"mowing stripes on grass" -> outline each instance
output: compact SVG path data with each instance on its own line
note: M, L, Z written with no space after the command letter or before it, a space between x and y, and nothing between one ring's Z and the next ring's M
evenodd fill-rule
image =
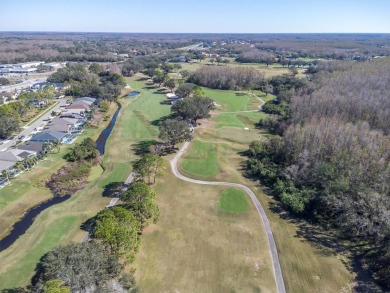
M218 202L218 209L223 212L230 213L241 213L245 212L249 210L249 205L246 199L246 197L244 193L240 190L231 188L232 189L227 189L222 192L220 198Z
M150 120L150 119L143 114L140 110L133 110L134 115L138 118L140 122L144 125L150 134L150 135L155 136L159 135L158 134L158 131L151 125Z

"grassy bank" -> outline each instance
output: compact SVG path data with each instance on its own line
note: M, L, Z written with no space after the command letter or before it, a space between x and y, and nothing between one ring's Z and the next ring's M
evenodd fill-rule
M38 216L31 227L8 249L0 253L0 289L8 288L26 285L33 274L35 266L41 256L54 247L74 241L79 242L85 233L79 228L82 223L102 209L108 204L109 199L102 196L105 186L113 182L124 182L131 170L131 162L136 157L133 149L134 145L143 140L150 139L150 135L144 132L145 127L157 133L157 126L151 125L149 121L153 121L170 113L169 106L161 104L165 97L152 91L147 91L144 83L135 79L129 79L131 86L142 93L139 97L127 97L120 100L122 107L115 126L106 144L106 151L102 163L105 172L98 177L99 169L92 172L87 187L73 195L71 199L47 209ZM105 125L100 125L98 129L85 130L79 140L86 136L97 137ZM141 119L133 119L135 110L142 111L147 119L147 123ZM28 202L32 196L27 191L19 195L19 199ZM61 164L56 159L48 162L50 169L51 163ZM42 172L42 176L47 175L47 170ZM112 112L116 109L112 108Z

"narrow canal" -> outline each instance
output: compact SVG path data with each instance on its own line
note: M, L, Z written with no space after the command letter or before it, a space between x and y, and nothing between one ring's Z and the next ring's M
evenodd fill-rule
M0 252L10 247L20 236L24 234L27 230L33 223L35 219L41 212L54 205L61 203L65 201L71 197L70 194L62 197L54 197L49 200L42 203L30 209L18 222L14 224L10 233L2 239L0 241ZM118 108L114 114L109 124L101 133L96 141L97 149L102 156L104 154L105 146L106 142L112 131L115 125L121 106L118 102Z

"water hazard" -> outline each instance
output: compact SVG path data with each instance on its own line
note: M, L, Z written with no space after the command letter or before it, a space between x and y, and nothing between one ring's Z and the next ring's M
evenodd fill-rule
M29 210L19 222L15 223L10 233L0 241L0 251L4 250L11 246L20 236L24 234L34 221L35 217L41 213L44 210L54 205L65 201L70 198L70 194L62 197L54 197L51 199Z
M106 142L108 138L111 133L113 128L115 125L117 118L118 115L121 108L121 106L118 102L118 108L116 111L109 124L101 133L96 141L97 149L99 151L100 155L103 155L104 154Z
M132 97L137 96L141 93L140 92L134 91L132 92L126 96Z
M70 195L60 197L55 197L34 207L27 212L21 220L14 224L11 231L7 236L0 240L0 252L6 249L12 245L21 235L23 235L32 224L37 216L43 211L48 208L52 206L63 202L70 198ZM96 142L97 148L101 155L104 154L105 146L106 142L114 127L120 110L121 106L118 102L118 107L108 126L102 131L98 138Z

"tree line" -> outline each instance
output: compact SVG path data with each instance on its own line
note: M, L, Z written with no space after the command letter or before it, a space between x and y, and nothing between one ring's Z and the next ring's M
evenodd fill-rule
M390 240L390 175L389 103L389 62L366 62L355 64L340 64L333 66L331 74L328 66L318 68L318 72L311 76L311 82L305 90L294 90L295 94L288 99L282 99L271 102L274 107L267 107L267 112L272 110L273 116L260 122L261 126L266 126L277 134L265 142L253 142L248 152L247 171L248 175L256 177L275 191L282 205L292 213L315 221L328 227L333 227L339 231L342 238L359 245L359 254L363 255L362 260L371 270L375 278L386 288L390 288Z
M259 84L264 80L263 74L257 70L253 68L232 67L228 66L221 67L215 66L206 66L198 69L189 77L188 81L195 84L215 89L230 90L240 90L245 88L249 88Z

